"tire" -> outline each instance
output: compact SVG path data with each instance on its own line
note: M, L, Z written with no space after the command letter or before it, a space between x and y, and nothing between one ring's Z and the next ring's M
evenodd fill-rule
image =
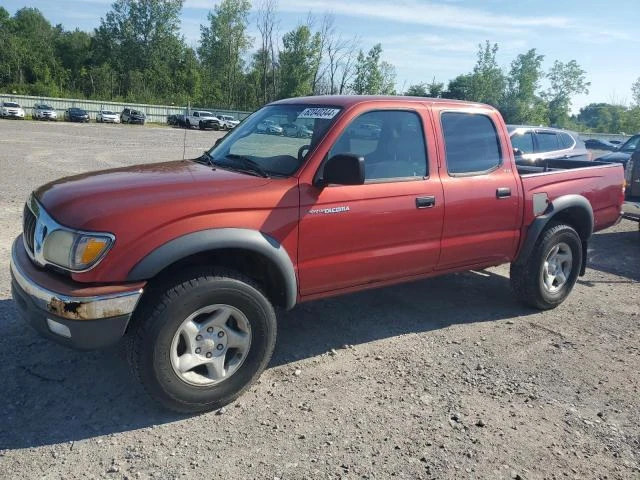
M133 372L151 396L165 408L182 413L199 413L219 408L235 400L257 379L269 362L275 345L277 330L276 316L273 307L258 285L250 279L234 271L219 269L197 269L186 273L178 281L166 283L148 292L149 298L139 307L140 315L133 319L128 344L128 358ZM212 331L203 326L208 315L213 315L219 312L232 311L231 315L224 325ZM215 359L220 357L226 377L215 374L213 381L209 378ZM180 363L184 356L187 368L192 358L205 364L181 371ZM184 324L197 325L196 330L188 329L191 340L184 337ZM233 338L249 344L236 349L231 347ZM213 360L204 360L202 351L208 350L207 358L214 354ZM215 342L228 340L223 349ZM219 333L224 327L226 335Z
M204 127L202 121L200 121L198 126L200 130L204 130Z
M215 131L219 131L220 129L220 125L218 124L214 124L213 126L213 130Z
M582 266L582 242L577 232L570 225L554 223L545 230L537 241L526 263L519 265L515 263L511 263L510 276L511 286L517 298L523 303L536 309L547 310L555 308L565 300L575 285ZM547 265L548 260L552 261Z

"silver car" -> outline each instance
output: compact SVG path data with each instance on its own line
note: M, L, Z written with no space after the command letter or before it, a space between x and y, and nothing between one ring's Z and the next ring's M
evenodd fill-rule
M118 113L108 110L100 110L96 116L96 123L120 123L120 118Z
M35 104L32 111L32 119L37 120L48 120L57 121L57 114L56 110L52 107L46 104Z
M564 159L579 160L593 160L592 154L585 146L576 133L565 130L546 127L541 127L517 125L507 125L511 140L517 160L525 160L532 163L542 160Z

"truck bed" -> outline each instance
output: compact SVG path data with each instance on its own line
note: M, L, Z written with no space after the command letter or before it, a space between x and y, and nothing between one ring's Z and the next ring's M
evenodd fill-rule
M593 209L594 217L594 231L598 231L613 225L619 221L621 213L623 166L619 164L601 162L558 159L560 160L547 160L535 163L520 160L516 161L517 170L520 175L524 192L524 214L523 225L530 225L534 218L533 195L537 193L546 193L550 202L559 197L565 195L575 194L583 196L589 201Z
M544 160L531 162L527 160L516 160L517 172L522 176L553 171L566 170L581 168L592 167L604 165L608 165L610 163L602 162L581 160L559 159L553 160Z

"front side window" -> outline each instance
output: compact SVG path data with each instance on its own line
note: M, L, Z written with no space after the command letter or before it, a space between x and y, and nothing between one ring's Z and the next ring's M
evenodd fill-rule
M530 132L524 132L522 133L516 133L511 136L511 141L513 148L517 148L524 154L533 153L534 149L532 133Z
M376 182L397 179L420 179L427 176L427 165L426 144L421 120L417 113L412 111L391 111L380 110L365 113L356 118L342 133L329 152L329 157L338 154L352 154L364 157L365 163L365 181Z
M550 132L537 132L536 135L538 147L537 151L541 153L553 151L560 149L557 134Z
M449 174L480 174L489 172L501 164L501 156L497 132L491 119L486 115L462 112L444 112L441 117L441 121L444 135L447 166Z
M340 115L342 108L330 106L317 106L305 104L268 105L254 113L223 138L222 142L208 152L214 163L223 167L257 170L268 175L283 176L290 176L300 168L309 154L324 136L327 131ZM296 128L284 127L294 124ZM300 134L303 130L305 135Z

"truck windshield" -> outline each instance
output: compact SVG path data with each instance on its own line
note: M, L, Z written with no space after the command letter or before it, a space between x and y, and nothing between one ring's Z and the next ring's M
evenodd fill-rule
M245 167L248 161L270 176L289 176L295 173L303 164L309 152L313 150L342 111L340 107L303 104L268 105L251 115L208 152L213 163L222 167L237 167L240 158L244 158Z

